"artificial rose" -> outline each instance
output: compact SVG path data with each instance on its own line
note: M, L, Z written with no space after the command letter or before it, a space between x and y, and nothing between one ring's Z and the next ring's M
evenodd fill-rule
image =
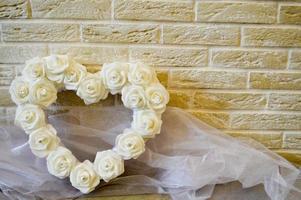
M74 156L71 151L64 147L59 146L55 151L54 151L49 154L47 158L47 166L49 173L61 179L68 177L70 175L71 171L75 166L77 162L77 160Z
M162 121L153 110L140 110L138 111L134 111L133 117L133 121L131 127L136 131L141 134L143 138L152 138L156 135L154 134L159 134L160 132Z
M136 109L140 109L145 107L147 102L146 99L145 93L143 88L139 86L132 85L128 85L122 88L122 101L125 107L136 110Z
M100 180L100 178L94 170L93 168L93 164L89 161L87 160L79 164L74 167L70 174L70 181L73 187L77 188L79 190L83 193L88 193L94 190L97 185L99 184Z
M110 90L111 93L114 94L120 93L120 92L122 88L127 82L127 78L128 64L126 63L112 63L108 64L104 64L101 73L101 75L104 82L105 87Z
M95 74L87 73L87 74L81 81L77 91L77 95L82 98L87 105L98 102L99 100L107 98L108 94L108 90L105 89L102 79L99 74Z
M64 74L64 82L63 80L66 89L71 90L77 90L78 86L79 86L80 82L86 74L87 72L86 67L80 64L75 62L71 62L71 65L65 70Z
M17 78L13 80L9 89L9 92L13 101L17 104L22 104L28 102L29 98L29 83L26 81L21 77L17 77Z
M111 150L107 150L107 151L98 152L95 159L94 164L94 168L95 170L98 174L105 182L109 182L111 179L115 178L120 175L124 172L124 163L122 159L118 154Z
M153 69L141 63L131 63L129 67L128 78L129 82L135 85L143 86L147 86L152 83L154 82L158 82L156 75Z
M45 69L47 78L52 81L56 82L57 83L62 83L64 79L64 72L69 66L69 59L67 55L50 55L52 56L45 57L46 68Z
M139 133L136 133L134 130L130 129L125 129L123 133L117 136L115 143L115 145L114 150L125 160L131 159L131 158L135 159L139 157L145 150L145 144L143 139Z
M29 136L29 143L32 153L37 156L43 158L41 157L46 157L49 153L55 150L58 146L60 141L56 134L56 130L50 125L48 125L43 127L42 127L32 132Z
M16 125L17 125L23 128L24 131L28 134L29 134L35 130L42 127L46 125L45 116L44 112L39 106L30 104L27 104L23 106L20 106L17 108L15 121Z
M38 57L36 57L30 60L26 61L26 63L25 67L22 72L22 76L23 76L25 80L29 81L29 82L38 80L44 77L45 77L45 65L44 60Z
M148 101L148 104L149 108L153 109L159 113L161 113L164 111L169 100L169 95L166 89L159 83L155 84L153 84L148 87L145 92L146 93L146 97Z
M36 104L41 106L43 107L47 107L56 101L57 97L57 91L53 83L46 79L41 79L37 81L30 85L30 91L29 100L32 104Z

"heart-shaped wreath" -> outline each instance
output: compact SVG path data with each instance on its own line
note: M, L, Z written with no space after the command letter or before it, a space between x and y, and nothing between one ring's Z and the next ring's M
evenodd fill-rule
M72 186L78 189L83 193L88 193L94 190L99 183L101 179L107 182L120 175L124 172L124 160L135 159L145 151L145 139L153 138L155 135L160 133L161 125L161 115L164 111L169 100L169 96L167 90L160 84L153 69L141 63L126 63L120 62L104 64L100 72L94 73L87 72L85 67L74 60L65 55L52 55L47 57L41 58L37 57L27 61L21 76L15 78L10 87L10 93L13 100L18 106L16 113L15 123L22 128L29 136L29 145L33 154L42 158L47 156L47 166L49 173L61 179L69 177ZM133 120L130 127L126 129L116 138L114 147L109 150L97 152L95 159L93 163L88 160L82 162L78 161L71 151L62 145L54 127L50 124L48 124L43 109L49 106L57 100L57 92L65 89L68 90L74 90L78 96L84 100L85 104L91 104L107 98L109 92L112 94L121 94L122 100L124 106L133 110Z

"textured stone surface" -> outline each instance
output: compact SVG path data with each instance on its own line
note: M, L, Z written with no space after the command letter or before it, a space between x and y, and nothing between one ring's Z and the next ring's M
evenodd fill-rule
M56 102L56 105L59 106L86 106L84 102L81 98L76 95L76 92L72 91L63 91L58 93L58 98ZM110 95L104 100L102 100L94 104L89 105L90 107L95 106L113 106L114 104L114 96Z
M27 5L28 1L26 0L1 0L0 3L0 18L26 18L28 15Z
M162 66L206 66L207 64L208 50L204 48L164 48L152 47L148 48L132 47L130 50L131 60L134 61L142 61L153 65Z
M181 1L159 0L115 0L115 19L142 20L161 20L166 21L164 20L171 21L194 21L194 9L193 2L187 1Z
M280 8L280 21L281 23L294 24L301 24L301 5L281 5Z
M227 131L228 134L234 137L245 137L253 139L257 141L262 144L268 148L282 148L282 133L280 132L263 132L245 131Z
M11 82L15 76L15 66L11 65L0 65L0 86L6 86L10 85Z
M296 90L300 90L301 88L301 73L288 73L266 72L256 72L252 73L251 71L250 78L250 85L252 88L263 89L279 89Z
M183 108L189 108L190 102L192 98L192 93L191 91L179 90L169 90L170 100L168 104L168 106L178 107Z
M7 125L7 119L3 117L1 117L0 120L0 126ZM2 108L0 108L0 115L2 116L6 116L7 115L6 108L4 107Z
M247 78L247 74L244 72L236 72L218 71L196 70L172 70L171 73L171 83L170 83L172 87L195 88L223 88L234 89L245 88L246 86Z
M198 111L194 111L190 113L192 114L202 121L216 128L222 129L229 128L230 118L228 113L222 112L212 112Z
M274 152L280 155L297 166L301 167L301 150L277 150Z
M301 132L286 132L288 131L284 132L284 137L283 146L284 148L301 149Z
M61 54L65 54L69 55L73 57L79 62L83 64L102 64L108 62L120 61L120 62L124 61L128 61L128 49L125 47L108 47L80 46L70 46L52 45L54 46L50 46L50 53Z
M301 69L301 50L299 51L292 51L290 65L289 67L292 69Z
M59 18L66 19L64 18L77 19L109 19L111 16L111 0L63 0L65 1L59 0L31 0L32 8L32 14L33 18Z
M163 39L164 43L171 44L186 44L217 45L239 45L240 40L239 37L240 31L238 27L231 27L215 25L163 25Z
M31 58L38 56L46 56L47 54L47 47L44 45L31 45L25 44L27 45L0 45L0 63L22 63Z
M248 68L255 68L262 69L260 68L279 69L284 69L287 67L288 53L287 51L275 51L241 50L222 50L218 49L212 51L212 66L223 67Z
M16 23L8 23L2 25L2 30L3 36L2 34L3 41L54 41L58 42L65 41L80 41L79 25L71 24L46 23L29 23L31 24L23 23L24 24Z
M163 84L167 89L168 85L168 76L169 78L168 74L168 70L160 69L156 69L157 76L161 84Z
M197 91L194 97L193 105L195 108L216 109L239 109L237 110L244 109L264 109L266 105L267 100L266 95L261 94L247 93L209 93L205 91Z
M8 89L0 89L0 97L1 101L0 102L0 106L4 107L7 106L12 106L16 105L12 102L10 95L8 91Z
M246 2L243 3L239 2L204 2L200 1L198 4L198 20L204 22L227 22L250 23L275 23L277 18L277 3L264 3L252 2L254 3Z
M232 118L231 123L231 127L234 129L261 129L265 130L269 129L274 130L282 129L293 130L301 129L301 114L285 114L281 113L277 114L253 113L248 114L240 113L233 113L231 117Z
M160 27L157 25L146 25L124 24L89 24L83 26L83 40L86 42L110 42L117 43L115 42L124 43L159 43L160 39Z
M290 110L294 111L301 110L301 94L280 93L279 93L271 93L269 97L269 109L276 110Z
M256 28L251 27L253 28L247 27L249 28L243 28L242 40L243 45L248 46L270 46L289 47L301 47L301 28L264 28L260 27Z

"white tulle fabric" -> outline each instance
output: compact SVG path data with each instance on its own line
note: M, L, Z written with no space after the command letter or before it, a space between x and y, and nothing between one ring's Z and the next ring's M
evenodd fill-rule
M108 183L102 180L97 188L88 196L99 195L117 195L149 193L167 193L175 200L201 200L211 198L217 200L225 199L238 200L251 199L294 200L301 199L295 187L294 192L290 192L299 174L299 170L282 158L255 142L240 141L228 136L196 119L188 113L176 108L167 108L163 115L162 133L146 143L144 153L136 160L125 160L125 173ZM13 125L14 116L4 118L11 124L0 127L0 188L5 196L0 194L0 199L16 199L29 200L41 198L47 200L64 199L82 195L79 191L72 187L67 179L58 179L47 172L47 160L38 158L31 153L26 135L23 130ZM81 161L88 160L93 161L97 151L111 149L118 134L124 129L130 126L132 115L131 111L123 107L110 107L97 109L88 107L78 109L74 108L67 113L49 116L49 121L55 128L63 144ZM52 155L50 159L62 159L63 155L69 163L76 162L73 157L69 155L68 151L63 150ZM58 174L62 177L66 176L71 172L66 168L57 168L53 166L48 166L53 172ZM88 162L71 175L75 179L85 170L89 171L92 165ZM114 173L107 173L108 178L115 177L123 171L123 167L115 169ZM253 187L259 184L263 184L265 192L260 193ZM232 181L239 181L242 187L251 189L241 189L241 187L234 187ZM120 157L113 158L116 160L106 160L109 165L113 162L120 162ZM95 179L91 183L91 187L96 185L99 180ZM106 170L105 166L98 166L97 170ZM216 184L223 184L227 183L225 187L218 185L214 191Z

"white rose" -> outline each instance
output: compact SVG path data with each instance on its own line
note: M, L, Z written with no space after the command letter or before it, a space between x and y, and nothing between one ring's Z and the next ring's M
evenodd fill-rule
M67 55L50 55L52 56L45 57L46 69L45 67L46 74L48 79L57 83L62 83L64 78L64 71L68 68L69 64L69 59Z
M153 84L146 88L146 92L145 90L147 101L148 99L148 104L149 108L153 109L159 113L165 112L164 111L169 100L169 94L165 88L159 83L155 84Z
M142 135L142 137L147 138L152 138L156 135L154 134L159 134L160 132L162 121L153 110L140 110L138 111L134 111L133 117L133 121L131 126L132 128L133 129Z
M27 104L23 106L20 106L17 108L15 121L16 125L17 125L23 128L26 133L29 134L33 131L46 125L44 112L39 106L30 104Z
M32 132L29 136L29 143L31 150L33 153L35 155L42 158L42 157L46 157L49 153L57 148L60 141L58 137L56 135L56 131L51 125L47 125Z
M111 150L107 150L107 151L98 152L95 159L94 164L94 168L95 170L98 174L105 182L109 182L110 180L115 178L120 175L124 172L124 163L122 159L118 154Z
M54 151L49 154L47 158L47 166L49 173L57 177L62 179L67 177L70 175L71 171L75 166L77 162L77 160L74 156L71 151L65 148L60 146Z
M128 64L126 63L112 63L108 64L104 64L102 69L101 74L102 77L106 88L109 89L112 94L115 94L120 93L120 92L122 88L127 82L127 78Z
M71 90L77 90L78 86L79 86L80 82L86 74L87 72L86 67L80 64L73 61L71 65L65 70L64 81L63 80L66 89Z
M127 160L133 158L135 159L139 157L145 150L145 144L143 138L137 133L134 130L130 129L125 129L124 133L121 134L117 136L114 149L118 154L122 156L123 159Z
M26 63L25 67L22 72L23 77L29 82L38 80L44 77L45 77L45 65L44 60L38 57L36 57L30 60L26 61Z
M158 81L156 77L156 75L153 69L148 66L141 63L131 63L129 67L128 79L130 83L137 85L143 86L147 86L153 82L157 82Z
M99 184L100 180L100 178L94 170L93 168L93 164L89 161L87 160L75 166L71 172L70 177L70 181L73 187L77 188L79 190L83 193L88 193L94 190L97 185Z
M105 89L102 79L98 74L94 74L88 73L87 74L81 81L77 91L77 95L82 98L87 105L98 102L100 99L104 99L107 98L108 94L108 90Z
M17 78L13 80L9 89L9 92L13 101L17 104L22 104L28 102L29 98L29 83L24 80L23 77L17 77Z
M56 101L57 97L57 91L53 83L46 79L41 79L31 84L29 99L29 100L32 104L36 104L45 107L47 107Z
M122 88L122 100L125 107L132 109L140 109L145 107L147 102L146 99L144 90L142 87L133 85L128 85Z

